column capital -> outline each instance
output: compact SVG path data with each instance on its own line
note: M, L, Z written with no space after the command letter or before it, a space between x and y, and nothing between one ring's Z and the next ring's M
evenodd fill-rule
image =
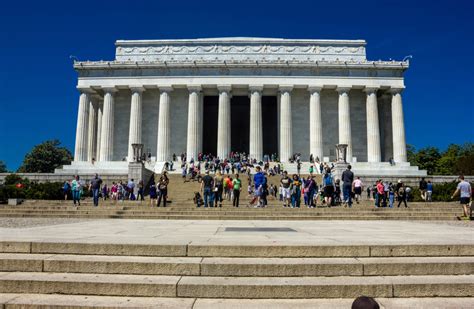
M294 86L292 85L279 85L279 90L281 93L290 92L293 90Z
M398 87L393 87L391 88L387 91L393 95L397 94L401 94L403 92L404 88L400 87L396 88Z
M351 89L351 87L337 87L336 90L340 95L345 93L348 94L348 93Z
M113 87L102 87L102 89L106 95L106 93L112 94L118 91L118 89L117 88L112 86Z
M224 92L230 93L230 92L232 88L232 86L230 85L217 85L217 90L218 88L219 93Z
M161 93L169 93L173 91L173 87L169 85L165 86L166 85L158 85L158 89L161 95Z
M249 91L250 93L257 92L262 92L264 87L262 86L264 85L250 85L249 87Z
M137 93L141 93L145 91L145 88L142 86L129 86L130 89L132 93L139 92Z
M316 93L320 93L320 92L323 88L323 86L317 85L309 85L308 88L308 92L309 90L310 94Z
M376 93L379 89L379 87L370 87L366 86L363 91L367 93L368 94Z
M200 92L202 89L201 85L188 85L187 88L190 93L193 92Z
M94 94L95 92L92 88L88 87L77 86L77 90L82 94Z

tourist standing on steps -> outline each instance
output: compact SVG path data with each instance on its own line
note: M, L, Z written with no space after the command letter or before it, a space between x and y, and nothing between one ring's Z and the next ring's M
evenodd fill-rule
M134 179L132 179L128 182L127 186L127 190L128 198L130 200L135 200L135 196L134 191L135 186Z
M102 182L102 179L97 175L99 174L95 174L95 177L90 181L89 190L91 190L92 191L93 199L94 206L97 207L99 202L99 195Z
M167 175L167 172L165 171L160 178L158 183L159 195L157 203L157 207L160 207L161 201L162 199L163 201L163 207L166 207L167 199L168 198L167 193L167 188L169 183L169 179Z
M262 171L260 166L257 165L256 170L256 172L253 178L255 198L252 200L251 204L253 204L253 202L257 201L257 205L254 207L260 207L264 206L262 200L262 196L264 193L263 191L266 184L266 180L265 176Z
M140 180L138 186L137 200L144 201L144 184L143 180Z
M381 179L377 181L376 190L376 206L377 208L381 206L380 204L382 201L383 199L382 207L385 202L384 195L384 186L382 181Z
M464 176L460 174L459 178L459 182L455 191L451 197L452 199L459 194L460 196L460 204L462 205L463 209L463 216L466 220L470 218L470 213L473 212L468 209L470 208L472 189L470 183L464 180ZM458 219L462 219L459 216Z
M65 181L65 182L62 189L63 190L64 200L67 200L68 196L69 193L71 189L71 185L70 185L69 181Z
M427 184L424 177L422 177L420 182L419 183L419 188L422 200L425 201L426 201Z
M354 179L354 175L352 171L351 170L351 165L348 165L346 170L342 173L343 188L343 192L344 206L347 207L347 205L350 209L352 206L352 186Z
M233 207L239 207L240 194L242 185L241 182L241 180L239 178L239 174L235 174L235 178L232 180L233 190Z
M213 195L214 195L212 191L214 181L212 177L209 174L209 170L206 170L205 175L202 179L201 184L201 192L203 196L204 202L204 208L211 207L213 207Z
M301 186L302 184L297 174L293 174L290 188L291 196L291 208L300 208L301 194Z
M149 190L150 200L150 206L153 207L154 207L157 199L157 188L153 180L152 180L150 184Z
M332 198L334 194L335 189L335 185L332 177L330 168L326 168L326 171L324 175L322 180L323 184L323 189L325 200L327 207L331 207L332 202Z
M399 208L401 203L403 202L406 208L408 208L407 203L407 189L402 181L399 179L397 184L395 192L398 202L398 208Z
M217 168L216 174L214 178L214 197L215 207L219 206L221 209L222 205L223 197L222 198L223 190L224 179L219 168L218 170Z
M363 185L362 180L361 182L360 177L358 177L354 180L353 184L353 188L355 196L356 203L359 204L359 200L360 200L362 195Z
M426 200L428 202L432 202L433 186L433 185L429 179L427 183Z
M72 180L71 185L72 195L74 206L76 206L76 201L79 206L80 206L80 201L82 193L83 186L81 181L79 175L77 175L76 174L75 179Z
M288 176L288 175L287 171L283 171L283 176L280 181L281 187L282 196L283 200L283 207L290 207L291 205L291 199L290 188L292 180Z

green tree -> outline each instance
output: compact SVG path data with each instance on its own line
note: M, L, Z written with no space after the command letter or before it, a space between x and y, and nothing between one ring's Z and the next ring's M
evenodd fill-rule
M454 174L455 167L456 163L458 160L461 149L462 148L458 145L452 144L448 146L448 148L441 155L441 157L437 160L436 165L436 174L443 175L450 175Z
M421 149L417 152L415 157L416 165L418 165L420 169L428 170L427 171L427 173L431 175L436 174L437 170L437 162L440 158L441 156L438 149L435 147L427 147Z
M59 140L48 140L38 145L34 146L30 153L26 154L22 164L18 170L18 172L29 173L52 173L57 168L63 165L69 164L72 160L72 156L69 150L64 147L60 147L61 144Z
M5 163L5 162L0 160L0 173L6 173L8 172L7 167Z

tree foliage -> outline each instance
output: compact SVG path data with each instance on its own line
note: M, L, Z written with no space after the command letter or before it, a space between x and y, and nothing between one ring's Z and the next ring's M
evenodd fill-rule
M413 146L407 145L407 154L408 160L411 164L419 166L420 169L425 169L431 175L457 175L461 174L466 175L474 175L474 144L470 143L467 143L463 145L457 145L453 144L449 145L445 151L441 152L436 147L428 147L422 148L417 151Z
M18 170L18 172L27 173L52 173L57 168L63 165L69 164L72 160L72 156L70 151L64 147L60 147L61 144L59 140L48 140L38 145L34 146L30 153L26 154L22 164Z
M0 160L0 173L6 173L8 172L7 167L5 163L5 162Z

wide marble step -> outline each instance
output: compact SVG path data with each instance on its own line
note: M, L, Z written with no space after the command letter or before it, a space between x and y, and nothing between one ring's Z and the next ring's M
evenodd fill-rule
M93 309L104 308L150 308L183 309L235 309L250 308L254 309L285 308L347 309L351 307L354 298L328 299L228 299L217 298L213 299L203 298L151 297L132 297L77 295L45 294L21 294L5 293L0 295L0 306L6 309L15 309L64 308ZM438 297L436 298L375 298L381 308L408 308L431 309L460 308L474 308L474 298L464 297L448 298Z
M0 272L0 293L72 294L77 295L135 296L213 298L300 298L304 299L313 298L354 298L360 295L366 295L374 297L474 297L474 275L466 275L448 276L444 275L428 276L373 276L368 279L364 276L316 277L233 277L177 276L102 274L56 273L33 272Z
M300 245L296 243L292 245L263 244L257 245L237 244L233 245L225 244L214 244L195 242L187 244L178 244L174 243L154 245L155 244L99 243L75 242L49 242L35 241L31 242L9 241L0 241L0 253L61 254L97 255L118 256L138 256L171 257L262 257L268 258L283 257L287 258L292 257L296 258L309 257L444 257L474 257L474 245L458 244L420 245L342 245L338 246L330 245Z
M258 277L332 276L380 276L403 275L467 275L474 274L474 257L402 257L380 258L227 258L217 257L211 258L189 257L147 257L125 256L86 255L18 254L2 253L0 257L0 271L7 272L32 272L77 273L157 275L203 276Z

